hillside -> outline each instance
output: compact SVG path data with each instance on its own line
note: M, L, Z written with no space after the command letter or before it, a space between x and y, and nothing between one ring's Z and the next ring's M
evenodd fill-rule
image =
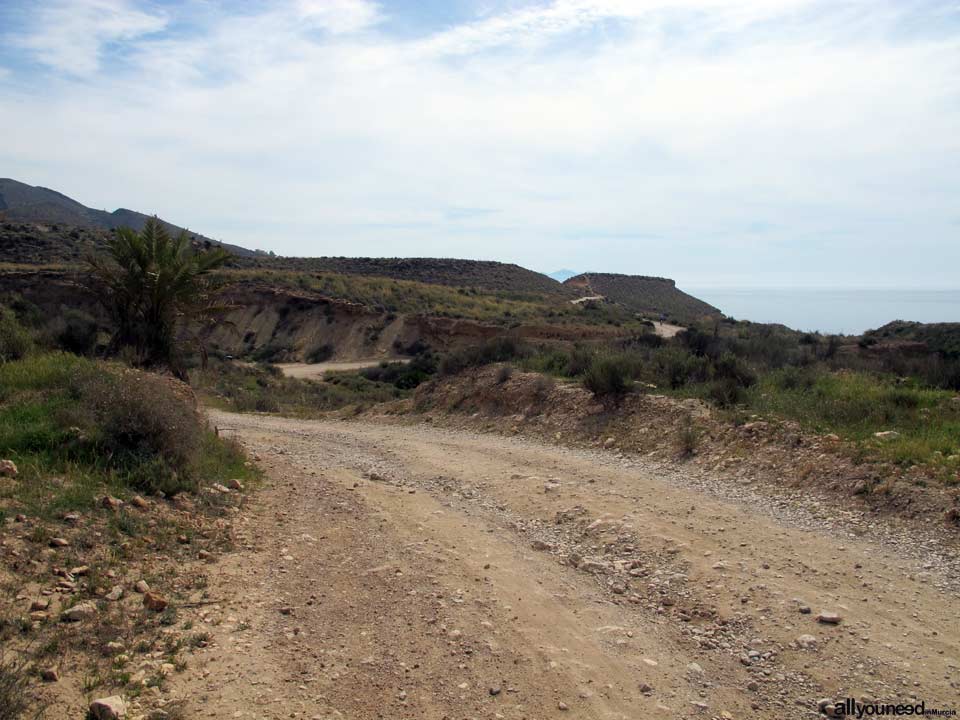
M722 314L720 310L678 289L674 281L664 278L606 273L585 273L566 280L563 285L575 289L584 296L602 295L610 301L620 304L634 312L653 317L663 315L666 319L683 324L693 322L706 317L718 317Z
M895 321L864 334L863 344L868 347L872 346L878 349L894 347L904 350L912 348L917 350L939 353L948 357L960 357L960 323L925 323L902 321Z
M444 258L360 258L338 257L298 258L238 258L236 263L238 267L313 273L329 273L387 278L468 289L472 288L490 291L512 293L520 295L548 295L566 297L571 295L571 289L545 275L511 264L498 262Z
M9 178L0 178L0 218L9 223L22 223L59 226L64 225L73 228L108 230L125 226L138 230L142 229L150 215L123 208L110 212L90 208L69 197L51 189L37 186L31 186ZM238 256L254 256L258 253L239 246L223 244L197 233L188 231L194 240L219 244ZM162 220L172 234L179 234L184 228Z

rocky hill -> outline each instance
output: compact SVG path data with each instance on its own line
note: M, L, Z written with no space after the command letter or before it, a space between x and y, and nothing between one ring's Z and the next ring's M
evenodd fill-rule
M622 305L632 311L653 318L663 316L668 320L686 325L705 318L719 318L722 314L720 310L678 289L674 280L665 278L605 273L585 273L566 280L563 285L576 290L584 296L603 296L608 300Z
M69 229L78 228L88 230L109 230L119 227L130 227L136 230L141 230L150 215L123 208L110 212L90 208L54 190L37 186L31 186L9 178L0 178L0 218L7 223L25 223L45 226L65 226ZM257 252L239 246L223 244L199 234L187 231L196 241L220 244L237 256L256 256ZM163 220L169 232L175 235L186 229ZM69 248L63 248L63 252L68 255L72 254ZM55 262L52 258L45 262Z

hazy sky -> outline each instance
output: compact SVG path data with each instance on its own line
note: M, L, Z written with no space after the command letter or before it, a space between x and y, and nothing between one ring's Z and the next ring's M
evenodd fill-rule
M297 255L455 256L510 261L544 271L565 268L667 275L687 285L823 285L960 287L960 0L561 0L533 2L502 0L300 0L265 2L94 0L1 0L0 19L0 175L57 189L91 206L110 210L122 206L153 213L225 241Z

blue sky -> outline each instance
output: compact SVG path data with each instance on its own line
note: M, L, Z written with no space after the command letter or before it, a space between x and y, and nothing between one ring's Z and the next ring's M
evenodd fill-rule
M95 208L128 207L157 214L217 238L292 255L452 256L504 260L547 272L557 268L667 275L686 285L960 287L960 0L519 0L281 0L265 2L95 0L4 2L0 13L0 175L58 189Z

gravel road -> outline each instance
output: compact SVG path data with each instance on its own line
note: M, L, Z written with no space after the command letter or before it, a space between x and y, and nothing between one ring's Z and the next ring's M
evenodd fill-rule
M238 550L215 566L208 594L223 601L204 616L213 640L176 681L173 692L187 699L191 716L226 718L816 718L820 699L856 698L890 702L926 701L926 707L960 708L960 642L954 551L926 538L844 523L844 513L787 508L777 498L723 490L680 469L600 452L423 425L396 425L359 421L316 421L210 412L222 433L236 436L260 458L269 478L237 521Z

